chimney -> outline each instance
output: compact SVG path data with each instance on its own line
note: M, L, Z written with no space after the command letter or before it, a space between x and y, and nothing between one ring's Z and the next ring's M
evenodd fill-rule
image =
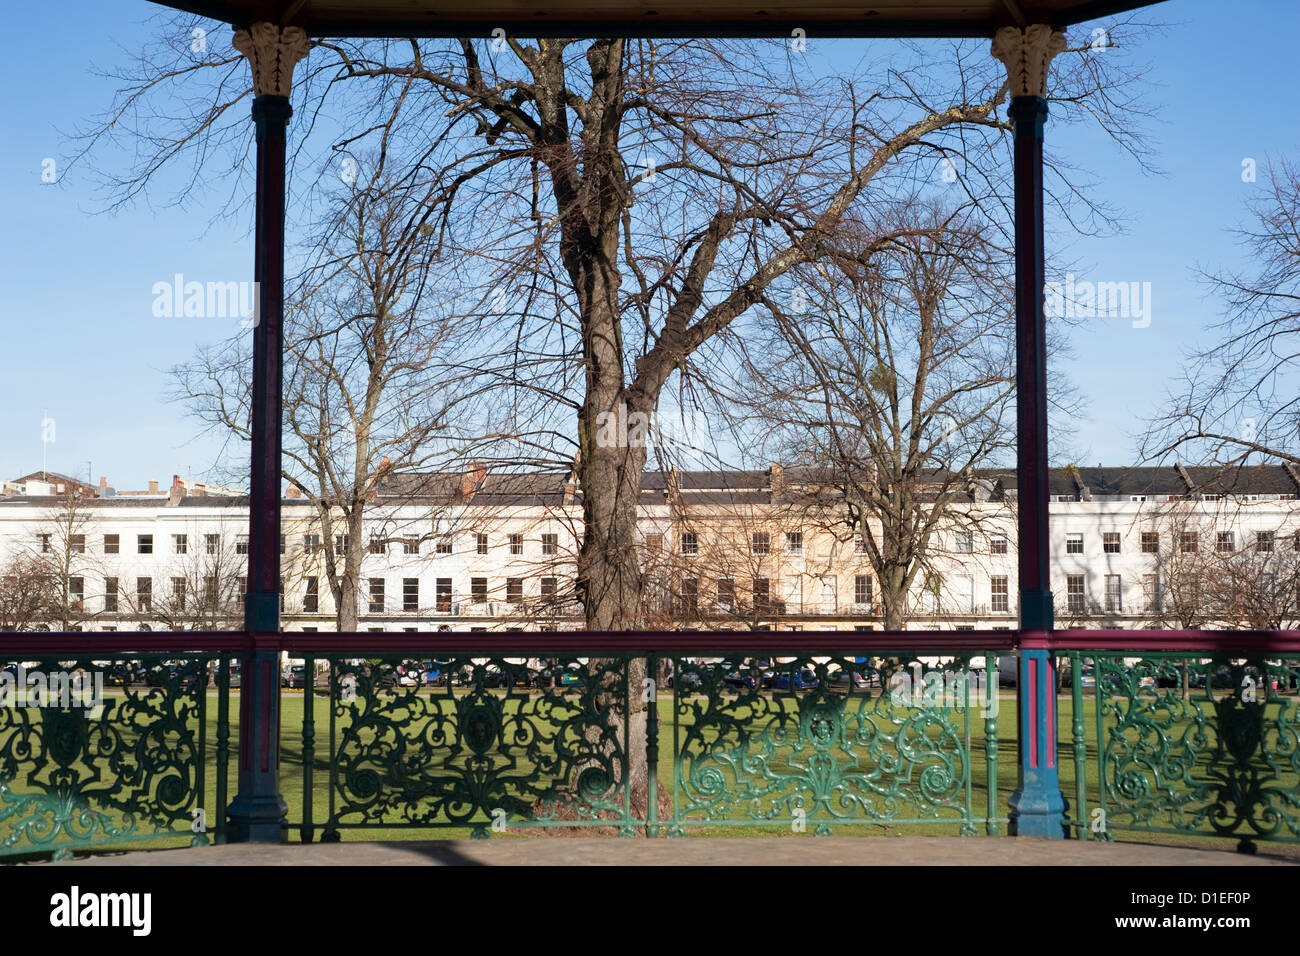
M288 487L286 494L288 498L297 499L301 497L301 492L297 485L291 483Z
M178 482L172 485L167 496L168 500L168 506L177 506L186 493L183 485Z
M173 476L172 487L182 487L184 486L180 479L178 475L174 474Z
M773 464L770 469L770 478L769 487L770 499L773 503L779 500L784 496L785 491L785 487L782 464Z
M151 494L157 494L159 491L159 486L157 480L150 480L148 484L148 492Z
M485 478L486 474L486 467L480 462L471 462L466 472L462 477L460 487L460 496L463 500L472 498Z
M680 502L680 479L678 469L674 466L667 475L665 493L666 499L669 504L676 504Z
M101 476L99 480L99 486L101 489L107 487L107 481L106 476Z

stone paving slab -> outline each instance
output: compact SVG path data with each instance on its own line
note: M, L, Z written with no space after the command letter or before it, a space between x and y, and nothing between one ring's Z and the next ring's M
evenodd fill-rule
M675 839L557 838L314 844L247 844L132 852L50 865L131 866L398 866L603 865L680 866L684 865L803 866L852 865L875 866L1051 865L1060 866L1294 866L1300 861L1263 849L1255 857L1235 852L1230 843L1222 850L1121 843L1111 844L1019 838L901 837L833 837L800 839L773 837L696 838Z

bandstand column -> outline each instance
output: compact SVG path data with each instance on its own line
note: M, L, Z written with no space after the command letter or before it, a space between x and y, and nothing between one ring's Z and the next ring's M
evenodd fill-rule
M256 130L255 280L257 284L251 405L251 451L248 585L245 606L245 628L253 638L254 650L244 661L241 679L238 792L229 808L229 839L233 842L281 842L286 832L286 805L279 788L279 565L282 397L282 310L283 288L286 130L291 111L289 98L294 66L310 49L303 29L258 22L246 30L236 29L233 44L250 62L254 84L252 114Z
M1064 835L1065 802L1059 784L1056 747L1056 684L1054 663L1049 651L1040 647L1053 627L1048 517L1046 338L1044 307L1043 136L1047 116L1046 79L1051 59L1065 48L1064 35L1044 23L1023 28L1005 27L993 38L992 55L1007 65L1011 96L1008 114L1014 130L1014 180L1017 427L1017 483L1019 604L1022 649L1018 682L1019 782L1008 803L1011 834L1061 839Z

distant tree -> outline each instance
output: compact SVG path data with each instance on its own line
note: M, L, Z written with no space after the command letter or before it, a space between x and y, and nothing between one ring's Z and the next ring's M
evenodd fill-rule
M1175 454L1226 464L1244 464L1252 453L1300 465L1300 395L1295 376L1296 360L1300 353L1300 162L1283 159L1267 171L1268 192L1251 204L1253 222L1237 232L1249 264L1240 271L1201 272L1202 278L1224 303L1224 318L1213 327L1219 338L1214 346L1188 355L1184 383L1149 427L1143 441L1142 452L1149 460Z
M41 555L25 553L14 553L0 567L0 631L29 631L48 628L51 621L59 616L62 592L58 584L58 576L53 563Z

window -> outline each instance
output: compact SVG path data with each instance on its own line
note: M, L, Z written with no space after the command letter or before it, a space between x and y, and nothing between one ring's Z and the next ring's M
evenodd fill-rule
M137 535L137 552L140 554L153 554L153 535Z
M418 578L403 578L403 611L408 612L413 612L418 610L419 604L419 582Z
M436 541L435 546L435 553L440 554L452 554L454 550L454 544L452 536L443 536Z
M1069 613L1080 614L1085 611L1085 580L1084 575L1067 575L1067 608Z
M173 549L175 554L188 554L188 544L187 535L183 534L173 534Z
M770 552L770 534L767 532L754 532L751 536L751 545L752 553L756 555L768 555Z
M484 533L478 533L476 536L476 550L477 554L484 555L488 554L488 535Z
M236 554L245 555L249 554L249 536L246 534L237 534L236 538L235 547Z
M1274 551L1275 537L1273 531L1260 531L1256 533L1256 552L1270 553Z
M698 555L698 538L696 532L682 532L680 539L680 550L682 555Z
M68 578L68 600L70 610L76 611L80 611L84 609L84 577L76 576Z
M854 534L854 553L859 555L866 554L867 550L865 538L860 534Z
M697 577L687 577L682 580L682 600L683 610L687 612L695 612L698 607L699 581Z
M873 600L873 583L872 578L868 575L856 575L854 585L854 603L860 605L870 605Z
M442 613L450 613L452 610L452 578L436 578L435 583L436 607L437 612Z
M384 613L386 601L385 594L385 579L373 577L369 579L369 613Z
M509 534L509 550L512 555L519 555L523 554L523 534Z
M171 577L171 582L173 611L184 610L186 606L187 594L186 580L182 577Z
M418 538L408 538L403 539L403 553L407 555L418 555L420 552L420 543Z
M523 578L506 578L506 599L508 603L521 603L523 598Z
M754 610L761 612L767 612L770 608L770 582L769 578L763 577L753 578L752 590Z
M1230 531L1217 533L1216 542L1216 550L1221 553L1230 553L1235 551L1235 541L1234 532Z
M205 534L204 538L205 542L205 552L210 555L214 555L218 553L219 549L220 537L218 534Z
M973 534L968 531L957 531L954 537L956 552L968 554L973 553Z
M116 613L118 610L118 601L119 585L118 578L114 577L106 577L104 585L104 611L108 613Z
M664 543L664 535L660 533L646 534L646 549L650 552L662 552Z
M545 555L554 555L558 553L558 534L542 534L542 553Z
M287 552L287 536L282 533L279 537L279 554L284 556Z
M118 554L120 551L120 536L116 534L105 534L103 548L105 554Z
M320 547L320 534L305 534L303 537L303 548L305 553L312 556Z
M218 603L219 593L219 588L218 577L215 575L206 575L204 581L204 600L208 609L215 609Z
M143 614L147 614L152 612L152 578L143 577L136 580L136 602L138 611Z
M1004 555L1008 554L1008 540L1006 535L1002 534L995 534L990 537L990 549L992 554L999 555Z
M1121 553L1121 537L1119 532L1103 532L1103 553L1110 554L1116 554Z
M557 592L557 578L552 576L549 576L540 578L540 591L541 597L545 600L553 600Z
M86 553L86 538L85 534L74 534L70 536L70 549L71 553L82 554Z
M349 545L349 535L345 533L335 535L335 554L341 556L346 555Z
M386 541L381 537L376 537L372 536L369 540L368 545L368 553L374 555L381 555L386 554Z
M1144 553L1157 554L1159 550L1159 532L1141 532L1141 551Z
M1161 613L1163 609L1159 574L1145 574L1143 578L1143 588L1145 600L1145 611L1153 613Z
M803 536L802 532L786 533L786 553L794 555L801 555L803 552Z
M315 576L307 576L305 583L305 589L302 608L304 613L317 613L319 608L319 579Z
M40 541L42 553L51 553L51 535L48 533L43 533L38 535Z
M1180 537L1180 545L1182 553L1198 553L1198 532L1181 532Z
M1120 575L1108 574L1105 578L1105 606L1107 613L1118 613L1123 611L1122 600L1121 579Z
M1066 554L1083 554L1084 550L1083 545L1083 535L1080 533L1070 533L1066 535Z
M471 599L473 603L479 604L486 603L488 599L487 577L475 577L471 579Z
M717 580L717 601L720 609L731 612L735 610L735 595L734 580L730 578L721 578Z
M990 606L993 613L1009 613L1009 593L1008 576L1004 575L991 576Z

